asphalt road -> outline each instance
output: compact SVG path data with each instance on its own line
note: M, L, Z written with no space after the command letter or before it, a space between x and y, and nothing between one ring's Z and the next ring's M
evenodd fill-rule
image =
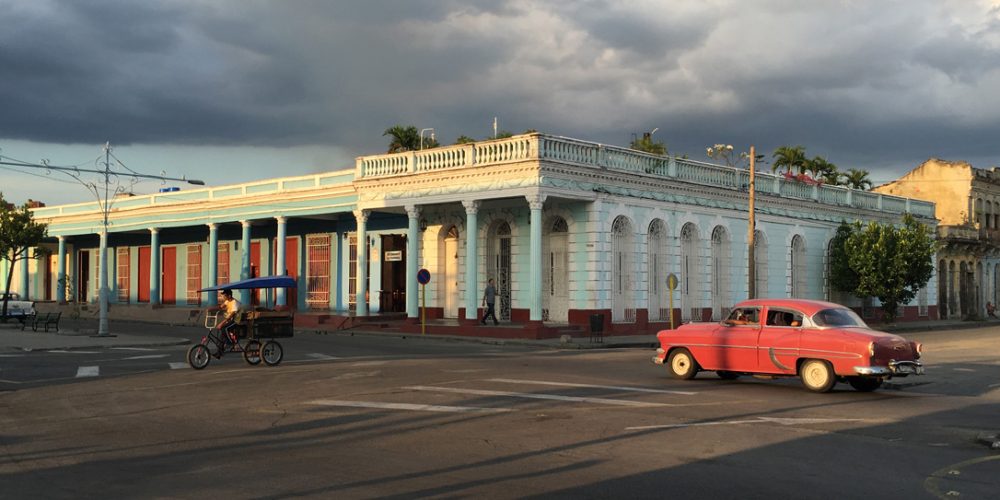
M1000 454L977 442L978 435L1000 431L1000 339L995 328L921 334L928 368L924 377L897 379L885 390L861 394L840 383L831 394L808 394L795 379L723 381L707 372L688 382L669 379L664 367L650 364L651 351L640 349L581 351L363 337L290 338L285 361L278 367L249 367L234 356L200 371L160 366L181 359L184 349L163 348L164 358L124 359L155 355L144 352L47 353L36 362L41 377L61 354L66 365L102 358L100 376L39 383L0 393L0 491L9 498L146 498L150 497L327 498L863 498L995 498L1000 490ZM127 367L117 376L105 375L105 365Z

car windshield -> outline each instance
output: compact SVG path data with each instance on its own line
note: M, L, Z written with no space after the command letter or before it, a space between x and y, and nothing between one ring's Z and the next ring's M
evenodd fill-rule
M834 309L825 309L818 312L813 316L813 321L817 326L842 327L867 327L866 323L855 313L851 310L846 308L838 308Z

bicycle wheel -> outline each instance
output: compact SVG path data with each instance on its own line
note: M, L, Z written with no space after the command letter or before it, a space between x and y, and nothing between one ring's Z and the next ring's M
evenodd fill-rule
M187 354L187 360L191 367L197 370L203 369L210 363L211 353L208 346L204 344L197 344L190 348Z
M260 356L266 365L273 366L279 364L283 357L283 350L281 345L277 341L269 340L264 343L260 351Z
M252 339L247 342L243 348L243 357L246 362L251 365L258 365L261 361L261 344L258 340Z

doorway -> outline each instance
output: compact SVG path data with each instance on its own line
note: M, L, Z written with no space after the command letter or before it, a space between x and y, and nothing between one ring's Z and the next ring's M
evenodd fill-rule
M406 266L406 238L401 235L382 235L381 239L383 256L381 264L382 268L380 303L380 312L405 312L406 302L405 294L406 280L405 270Z
M443 242L443 250L441 258L442 277L443 309L443 315L447 318L458 318L458 283L459 279L458 270L459 232L455 226L451 226L445 235Z
M512 235L509 223L505 221L499 221L491 232L488 247L489 255L487 259L487 280L491 278L496 279L497 303L496 314L500 320L510 321L511 313L511 263L512 259L511 252Z
M77 301L80 303L87 303L88 299L88 293L90 282L90 252L85 250L79 252L78 257L78 263L77 268L78 272L77 289Z

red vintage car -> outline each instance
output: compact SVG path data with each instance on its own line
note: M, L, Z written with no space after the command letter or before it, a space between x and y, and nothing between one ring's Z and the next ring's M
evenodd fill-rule
M870 329L860 317L847 307L829 302L794 299L756 299L738 303L727 319L719 323L687 323L674 330L663 330L656 335L661 345L652 362L666 365L673 376L680 379L691 379L700 371L714 371L721 379L732 379L742 375L773 377L800 377L805 388L817 392L829 392L838 381L845 381L858 391L874 391L888 378L923 374L920 343L891 334Z

